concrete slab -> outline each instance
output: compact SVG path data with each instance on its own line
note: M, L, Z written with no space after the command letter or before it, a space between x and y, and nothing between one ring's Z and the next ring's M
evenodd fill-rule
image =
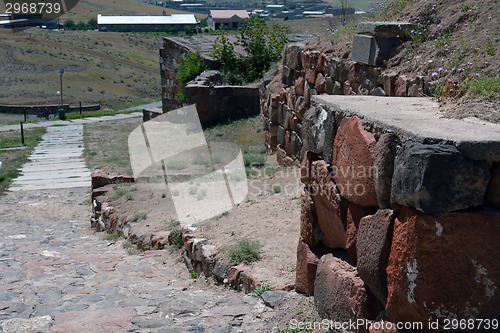
M455 145L465 156L477 160L500 161L500 124L496 124L484 122L442 118L438 104L427 98L405 98L391 97L357 96L316 95L312 97L313 105L323 105L327 110L351 116L356 115L363 119L363 125L376 134L391 132L396 133L403 143L409 140L424 143L443 143Z

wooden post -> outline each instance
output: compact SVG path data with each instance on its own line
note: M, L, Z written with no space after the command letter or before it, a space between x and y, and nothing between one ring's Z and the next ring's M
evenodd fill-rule
M79 101L79 105L80 115L82 115L82 103L83 102Z
M23 122L20 122L21 132L22 145L25 145L24 132L23 126Z

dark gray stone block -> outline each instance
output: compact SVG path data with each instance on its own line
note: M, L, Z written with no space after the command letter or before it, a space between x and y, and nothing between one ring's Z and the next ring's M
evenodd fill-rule
M387 273L386 273L392 241L393 227L396 214L390 209L378 210L376 214L367 216L362 218L358 228L356 248L357 250L357 269L360 277L370 289L380 302L385 305L387 302L388 289L387 288Z
M328 110L327 113L327 118L325 124L325 139L323 151L323 157L326 163L332 164L333 154L333 146L338 127L336 120L336 116L335 112Z
M380 87L378 87L370 91L369 95L383 97L383 96L387 96L386 92Z
M376 172L374 182L375 189L377 196L377 200L380 208L391 208L391 188L394 169L394 162L396 155L397 136L390 133L385 134L381 135L375 147L374 156L374 165Z
M277 137L277 141L279 145L285 146L285 136L286 132L284 127L280 125L278 126Z
M401 205L415 208L424 213L445 213L482 205L490 175L487 162L472 160L463 156L454 146L442 144L423 144L409 141L404 144L403 148L396 157L391 192L391 202Z
M277 290L279 291L267 291L263 293L261 297L264 302L264 304L272 308L273 308L281 304L285 301L288 296L289 293L286 291Z
M294 131L292 131L290 137L290 154L292 157L293 158L299 158L301 149L302 147L302 141L298 134Z
M302 136L303 144L306 150L319 154L323 153L325 138L325 134L324 129L327 117L327 112L320 106L316 107L312 107L305 112L304 117L302 121Z
M371 36L365 35L355 35L354 37L352 51L351 59L359 63L360 63L372 66L376 65L376 60L378 56L378 47L375 38Z

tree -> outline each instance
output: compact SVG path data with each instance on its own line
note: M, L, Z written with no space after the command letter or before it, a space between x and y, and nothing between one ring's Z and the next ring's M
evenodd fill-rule
M64 23L64 28L67 29L73 29L71 28L75 27L75 22L72 20L66 20Z
M275 23L267 25L265 21L257 17L253 17L243 24L238 31L240 35L238 38L238 42L246 51L249 57L249 67L248 80L253 81L261 77L270 67L272 63L280 58L283 48L287 41L287 29Z
M90 19L87 24L89 29L93 30L97 29L97 20L95 19Z
M234 48L236 43L229 41L227 31L223 30L217 30L217 37L214 43L213 50L210 54L212 57L220 61L225 68L230 71L235 71L240 67L241 61L240 57L235 53Z

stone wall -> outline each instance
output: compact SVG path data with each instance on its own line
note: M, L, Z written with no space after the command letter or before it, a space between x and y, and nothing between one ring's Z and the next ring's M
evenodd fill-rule
M285 50L282 81L286 87L273 93L264 81L261 87L261 110L268 150L277 152L279 162L287 164L296 159L301 160L301 180L303 185L300 240L297 249L296 291L315 296L315 303L321 315L337 321L364 319L398 322L422 322L424 332L430 330L429 321L439 320L442 329L446 319L495 318L500 307L500 260L489 252L496 248L496 238L500 231L500 125L469 121L439 118L438 105L426 98L398 98L381 96L418 96L429 93L429 80L423 77L412 78L384 73L381 68L366 66L344 59L333 59L319 52L306 51L302 45L289 45Z
M236 86L216 85L220 78L219 71L206 71L186 86L186 96L188 104L196 104L197 111L202 124L216 123L222 121L226 121L229 119L236 119L258 115L260 111L259 104L259 90L258 86Z

